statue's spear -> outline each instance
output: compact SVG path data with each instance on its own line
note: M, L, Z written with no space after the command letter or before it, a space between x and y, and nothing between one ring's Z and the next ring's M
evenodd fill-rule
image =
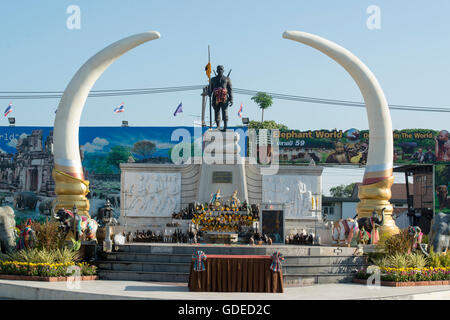
M211 72L210 53L210 47L208 44L208 63L206 68L205 69L208 77L209 85L208 92L209 96L210 112L210 128L212 128L212 101L211 82Z

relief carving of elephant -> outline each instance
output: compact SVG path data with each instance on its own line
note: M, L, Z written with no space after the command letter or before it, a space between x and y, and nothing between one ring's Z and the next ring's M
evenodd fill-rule
M36 209L36 205L38 201L38 197L34 193L30 192L19 192L14 194L14 205L17 210L22 210L29 209L34 211Z
M0 248L2 253L5 253L14 250L16 245L16 241L15 220L15 216L14 211L11 207L5 206L7 207L0 207Z
M448 250L450 246L450 214L446 214L442 212L440 212L435 215L432 227L430 239L435 252L443 252Z

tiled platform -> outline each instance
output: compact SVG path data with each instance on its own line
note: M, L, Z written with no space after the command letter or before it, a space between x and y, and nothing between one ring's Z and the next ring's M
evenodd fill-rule
M189 292L186 284L178 283L164 283L133 281L109 281L103 280L82 282L79 289L70 289L66 283L59 282L51 283L24 281L0 280L0 297L18 299L41 300L130 300L142 299L163 300L350 300L373 299L416 300L450 300L450 286L435 287L405 287L401 288L383 287L370 288L366 286L357 284L322 284L305 287L291 287L285 288L285 292L277 294L265 293L231 293Z

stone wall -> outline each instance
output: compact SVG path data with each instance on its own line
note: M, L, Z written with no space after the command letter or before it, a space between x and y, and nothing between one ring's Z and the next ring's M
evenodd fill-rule
M199 184L201 173L201 165L197 164L187 165L132 163L121 164L121 214L119 222L128 229L149 229L153 230L164 229L165 224L172 220L171 215L175 202L175 211L188 206L190 202L198 201ZM286 214L286 234L299 231L303 228L310 230L314 227L320 226L321 212L322 167L314 166L280 166L278 174L274 176L262 176L259 166L245 163L245 176L249 202L259 204L270 201L274 203L280 200L290 201L294 203ZM156 193L149 195L157 186L149 186L151 176L156 177L172 177L169 184L162 178L166 183L165 189L159 191L158 196L164 198L172 197L165 205L156 197ZM277 188L297 188L301 185L300 191L305 191L296 198L295 190L291 193L280 195L270 189L274 185L270 183L271 179L279 179L276 183ZM142 198L136 197L132 196L137 193ZM157 179L153 179L153 183L158 184ZM170 190L174 191L173 195L169 194ZM312 206L311 197L315 199ZM142 180L142 185L136 182ZM135 202L130 208L131 201ZM224 197L230 196L223 193ZM216 191L210 190L210 194ZM299 197L306 194L304 198Z

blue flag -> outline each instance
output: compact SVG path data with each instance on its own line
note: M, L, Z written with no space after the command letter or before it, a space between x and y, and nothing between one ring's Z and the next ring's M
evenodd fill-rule
M181 101L174 113L174 117L175 115L176 117L177 113L182 113L182 104Z

